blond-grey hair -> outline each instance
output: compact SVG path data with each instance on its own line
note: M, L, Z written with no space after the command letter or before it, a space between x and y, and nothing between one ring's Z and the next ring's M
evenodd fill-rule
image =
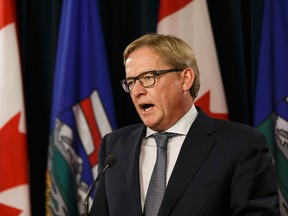
M165 35L161 34L151 33L152 34L147 34L135 40L126 47L123 54L124 66L128 57L132 52L141 47L148 47L152 50L167 64L173 68L183 70L186 68L192 68L194 72L195 79L193 84L190 90L190 94L194 100L197 96L200 88L200 76L198 67L195 55L192 49L186 42L181 39L171 35Z

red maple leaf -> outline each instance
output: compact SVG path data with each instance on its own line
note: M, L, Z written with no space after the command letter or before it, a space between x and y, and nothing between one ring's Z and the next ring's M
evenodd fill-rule
M8 206L5 205L0 203L0 209L1 215L18 216L22 211L18 209Z
M3 126L0 130L0 177L1 175L0 182L0 192L5 190L19 185L28 183L28 176L27 163L28 165L27 156L27 151L26 134L20 133L19 128L20 113L18 113Z
M206 93L198 99L195 103L195 105L197 105L201 107L204 111L206 113L210 116L215 118L227 120L229 119L229 117L227 113L213 113L210 108L210 91L206 91L208 92Z

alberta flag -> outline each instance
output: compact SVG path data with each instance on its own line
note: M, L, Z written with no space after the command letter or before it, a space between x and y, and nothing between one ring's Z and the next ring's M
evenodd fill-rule
M258 73L255 109L255 126L266 135L274 161L276 171L278 178L279 187L280 209L282 216L288 216L288 1L278 0L266 0L264 6L262 30L262 38L260 48Z
M107 62L106 58L104 40L102 34L101 24L98 9L98 2L94 0L63 0L62 10L54 81L53 106L52 109L48 160L47 175L47 215L80 215L83 211L83 203L88 189L97 175L98 151L102 136L111 131L115 126L115 122L114 109Z
M174 35L186 41L192 48L196 56L200 73L201 83L201 87L196 100L196 105L198 105L209 115L217 118L228 119L228 111L226 101L217 55L209 14L207 6L206 0L160 0L160 5L157 29L158 33Z

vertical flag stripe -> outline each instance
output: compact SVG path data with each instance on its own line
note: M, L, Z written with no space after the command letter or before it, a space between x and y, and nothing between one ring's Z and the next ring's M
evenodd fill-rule
M159 22L164 18L177 11L184 7L189 3L193 1L191 0L174 0L173 3L169 1L160 1L160 8L161 8L159 12L158 21Z
M175 5L173 0L161 0L160 3L159 21L157 27L157 31L158 33L175 35L187 42L192 48L196 56L200 73L201 83L200 91L196 100L196 105L201 105L204 111L210 115L217 118L228 119L228 111L218 61L209 15L206 0L175 1Z
M0 30L9 24L14 22L15 20L15 9L14 11L15 6L15 2L13 1L2 1L0 4L0 12L1 10L0 17Z
M11 0L7 0L3 1L0 1L0 150L0 215L11 215L30 216L29 178L28 169L28 158L27 147L26 126L24 104L24 100L21 69L20 66L20 59L16 26L16 16L15 1Z

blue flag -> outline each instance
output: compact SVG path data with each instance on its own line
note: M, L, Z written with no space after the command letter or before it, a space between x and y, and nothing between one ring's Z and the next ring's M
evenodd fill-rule
M280 210L282 216L288 216L288 129L288 1L278 0L266 0L264 3L264 7L262 32L262 36L260 48L258 73L254 121L256 127L266 135L273 158L279 185Z
M58 44L57 57L55 71L54 86L50 133L47 173L47 215L78 215L83 212L83 203L88 189L91 184L97 175L98 151L102 137L116 127L113 102L104 42L98 8L98 1L92 0L63 0Z

